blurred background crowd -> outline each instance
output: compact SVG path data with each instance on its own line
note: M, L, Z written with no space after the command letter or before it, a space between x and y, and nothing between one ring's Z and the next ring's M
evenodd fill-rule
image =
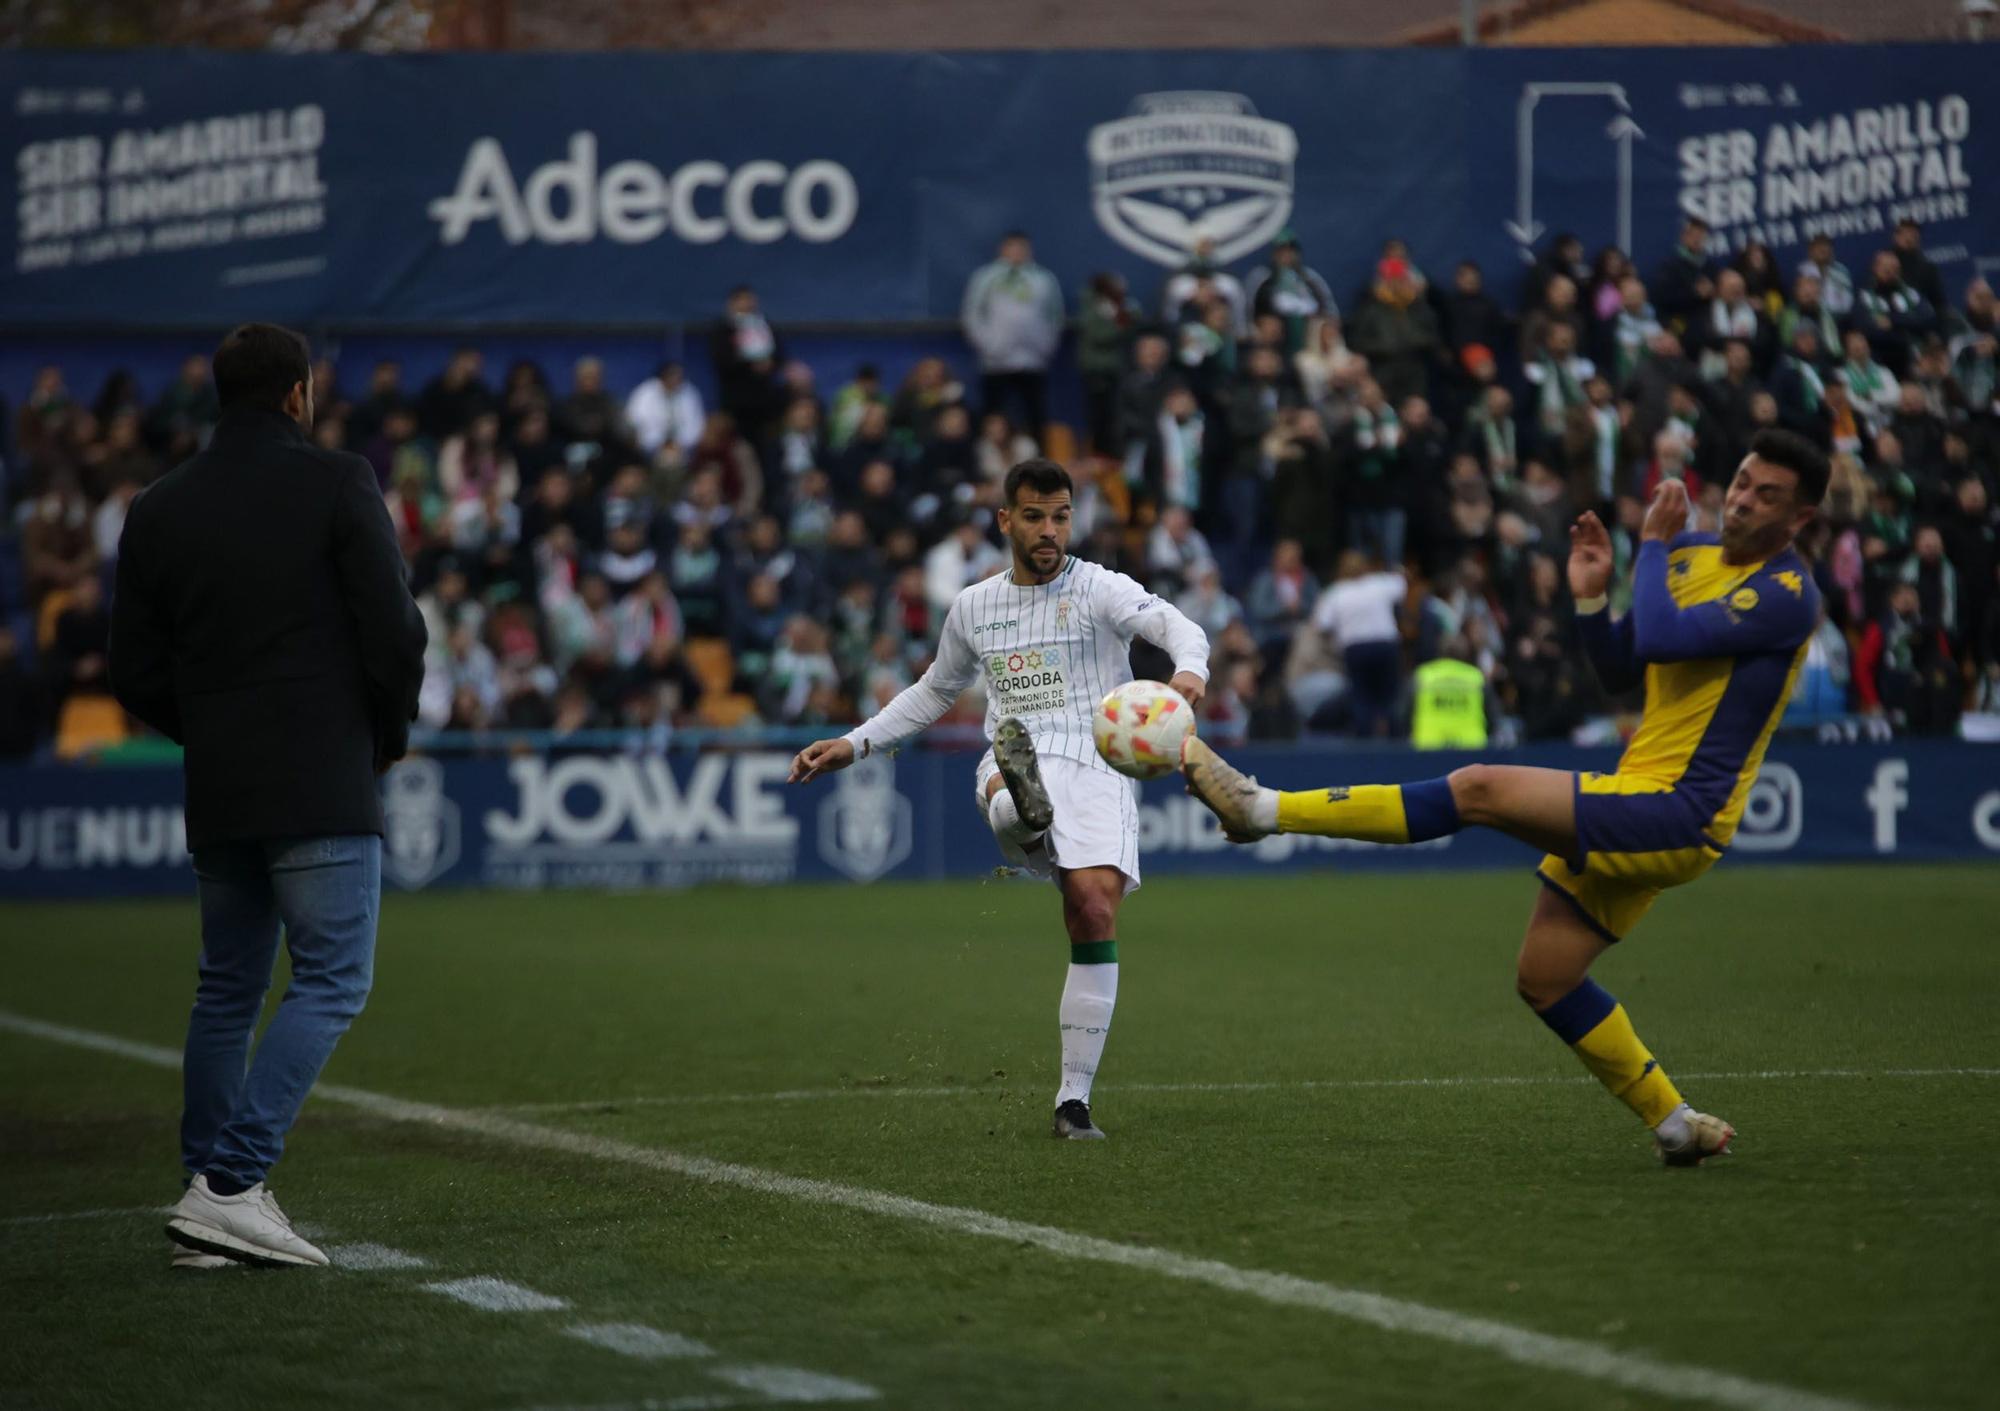
M699 380L671 361L634 386L608 386L603 363L491 365L469 345L437 376L409 386L399 364L317 364L315 440L368 459L401 539L431 639L420 726L451 733L624 731L633 748L660 748L678 731L847 723L871 713L923 670L952 597L1007 563L993 518L1005 469L1038 451L1069 465L1080 487L1073 551L1137 577L1206 628L1215 649L1204 731L1217 739L1406 735L1421 712L1420 670L1435 660L1474 665L1486 683L1482 733L1490 739L1612 739L1641 702L1607 698L1577 647L1563 568L1570 522L1595 511L1628 564L1645 499L1664 477L1686 483L1700 528L1715 529L1727 480L1759 427L1788 426L1829 449L1835 470L1824 514L1805 541L1826 605L1790 717L1802 722L1860 713L1909 732L1950 732L1962 711L2000 709L1995 541L2000 436L1994 291L1981 279L1948 287L1910 222L1862 268L1847 269L1821 241L1792 269L1755 244L1721 259L1693 220L1658 268L1559 235L1491 290L1479 266L1385 240L1365 288L1333 290L1289 233L1244 275L1195 252L1153 289L1108 274L1067 290L1036 261L1029 233L1007 233L964 291L962 356L853 366L828 379L788 353L783 317L744 285L722 299ZM79 389L51 365L1 421L0 757L80 751L129 731L106 694L107 585L131 498L202 443L217 415L204 350L191 349L174 382L147 388L124 372ZM1050 389L1059 353L1082 387ZM1052 400L1082 407L1073 421L1050 420ZM976 728L977 701L953 717Z

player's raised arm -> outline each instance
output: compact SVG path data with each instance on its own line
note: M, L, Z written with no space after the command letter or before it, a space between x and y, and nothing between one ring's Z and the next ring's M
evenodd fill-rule
M882 710L843 737L814 742L794 758L788 782L805 783L820 775L842 769L877 749L892 746L922 731L944 715L977 675L977 659L959 622L959 606L955 602L947 615L934 660L920 678L893 698Z
M1108 619L1123 638L1142 637L1167 652L1173 663L1174 674L1169 684L1193 705L1200 705L1209 677L1208 661L1210 645L1204 630L1172 605L1125 574L1106 573L1102 590L1108 600Z
M1667 662L1793 649L1813 631L1817 603L1800 578L1796 585L1777 582L1761 570L1728 596L1681 607L1668 585L1669 546L1686 522L1687 494L1678 481L1664 481L1648 511L1635 564L1630 618L1635 657L1641 662Z
M1578 633L1600 681L1609 693L1620 694L1636 687L1643 679L1643 667L1634 653L1631 615L1614 620L1608 609L1608 593L1615 560L1607 531L1593 511L1584 513L1572 527L1567 579L1576 605Z

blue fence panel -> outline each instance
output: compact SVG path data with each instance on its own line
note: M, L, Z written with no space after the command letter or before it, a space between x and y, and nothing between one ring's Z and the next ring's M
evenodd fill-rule
M788 753L757 750L667 757L587 753L495 759L411 759L387 776L385 873L392 887L650 888L723 880L755 884L800 880L857 882L979 876L999 861L974 802L971 755L915 752L872 760L807 788L787 787ZM1730 862L2000 859L2000 749L1937 740L1881 744L1778 746L1757 779ZM0 769L0 898L77 897L185 892L192 886L181 818L179 773L171 768L40 768ZM1210 816L1171 779L1145 785L1138 815L1146 874L1237 873L1312 866L1398 870L1531 865L1531 852L1498 834L1475 830L1419 847L1393 848L1316 838L1276 837L1244 849L1225 843ZM1265 780L1301 787L1366 780L1394 782L1432 776L1470 757L1400 751L1357 753L1271 749L1243 754ZM1507 761L1567 769L1610 769L1612 754L1553 747L1513 751Z
M712 317L720 290L751 277L777 320L841 322L955 318L966 278L1008 226L1026 226L1072 297L1094 271L1120 268L1147 297L1201 234L1242 271L1288 226L1342 298L1361 286L1384 236L1402 235L1436 278L1461 254L1502 271L1557 229L1632 248L1643 267L1667 255L1683 211L1713 220L1725 252L1756 235L1791 264L1811 230L1828 229L1857 273L1900 216L1916 217L1952 283L2000 257L2000 221L1986 192L2000 177L1983 48L1948 45L1671 50L1443 50L774 55L500 55L0 54L0 200L14 216L0 244L0 310L11 325L213 326L251 316L312 324L642 324Z

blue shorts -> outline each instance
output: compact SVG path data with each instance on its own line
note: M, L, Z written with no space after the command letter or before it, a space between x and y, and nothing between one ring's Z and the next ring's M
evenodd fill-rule
M1579 855L1573 859L1547 855L1537 872L1544 885L1563 896L1601 937L1614 943L1627 934L1664 889L1691 882L1708 870L1725 851L1706 835L1707 812L1668 783L1616 774L1584 773L1576 776L1575 818Z

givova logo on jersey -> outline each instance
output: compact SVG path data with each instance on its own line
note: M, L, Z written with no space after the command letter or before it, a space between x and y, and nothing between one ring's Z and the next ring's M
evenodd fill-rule
M1213 240L1215 261L1225 265L1261 249L1284 227L1292 211L1297 134L1291 126L1260 116L1248 96L1224 92L1178 91L1139 95L1127 116L1092 128L1087 141L1094 211L1101 226L1121 246L1167 267L1180 267L1202 239Z

